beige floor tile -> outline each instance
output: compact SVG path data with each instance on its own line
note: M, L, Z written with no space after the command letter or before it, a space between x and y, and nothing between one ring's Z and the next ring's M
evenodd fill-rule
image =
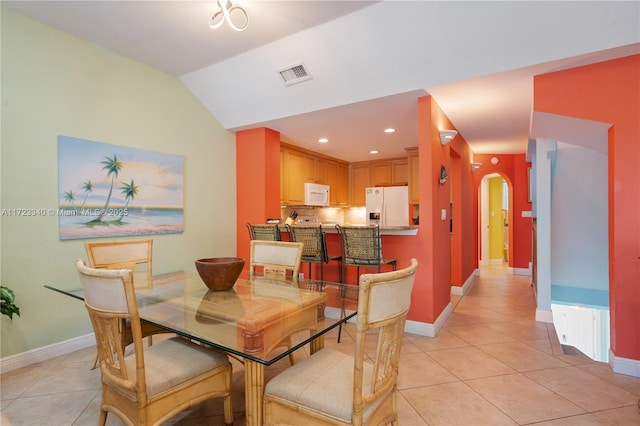
M535 423L535 426L616 426L613 424L611 424L589 413L575 416L561 418L537 423ZM626 425L617 425L620 426L628 426Z
M612 369L608 363L594 361L587 364L576 366L581 370L585 371L596 376L601 379L613 384L632 393L636 394L640 399L640 377L636 377L614 373Z
M438 350L462 347L469 346L470 344L449 332L446 328L442 328L436 337L431 337L407 334L406 338L410 341L417 347L424 351Z
M529 320L527 321L521 320L517 321L497 322L487 324L488 327L510 336L518 341L543 339L548 340L548 332L545 324Z
M458 311L454 311L447 320L444 328L459 326L468 325L480 324L477 317L472 314L463 313Z
M532 340L523 340L522 343L524 343L533 348L541 351L549 355L553 355L553 350L551 346L551 344L548 339L544 338L546 339Z
M592 413L593 416L612 425L640 425L640 409L637 404L633 406L624 407Z
M522 372L549 368L564 367L569 365L552 356L537 350L523 343L517 342L509 342L487 345L482 345L476 346L481 350L487 353L496 359L516 370Z
M417 387L458 381L459 379L452 374L445 368L428 355L421 352L413 354L402 354L400 358L400 363L397 384L399 389L405 389Z
M4 402L5 399L14 399L21 396L31 387L40 381L50 369L50 367L43 367L33 366L18 369L2 374L0 382L0 396Z
M473 345L477 345L494 343L498 343L514 341L515 339L510 336L509 335L493 329L485 325L471 325L465 326L448 327L447 330L448 331L457 337Z
M465 383L476 391L486 399L520 424L524 424L586 413L583 409L563 398L541 385L521 374L512 374L466 381Z
M586 410L591 412L633 405L637 404L638 396L618 387L576 367L559 368L534 371L523 373L532 379Z
M100 373L99 368L90 371L90 366L85 363L68 363L59 365L59 366L46 372L40 380L23 393L23 397L29 397L64 392L87 391L92 390L96 391L100 390Z
M514 421L485 399L462 382L451 383L404 390L400 392L416 411L430 426L443 425L515 425Z
M397 403L398 421L399 425L414 426L428 426L426 422L409 403L400 392L398 392L397 399Z
M461 380L467 380L498 375L515 373L515 370L475 347L460 348L429 352L429 356L433 357L439 363Z
M98 392L92 390L85 391L58 393L19 398L2 410L2 425L71 425L78 417Z

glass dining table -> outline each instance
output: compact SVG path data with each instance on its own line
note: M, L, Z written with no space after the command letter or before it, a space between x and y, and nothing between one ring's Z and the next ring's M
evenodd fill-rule
M298 283L282 282L261 278L239 279L230 291L212 291L206 287L196 272L186 271L154 276L152 287L135 291L141 321L203 344L219 349L243 361L245 374L245 412L247 425L261 425L263 421L264 368L276 362L309 343L311 355L324 346L324 334L357 315L358 286L323 281L305 280ZM44 285L49 289L83 301L82 289L55 285ZM295 334L296 340L290 338Z

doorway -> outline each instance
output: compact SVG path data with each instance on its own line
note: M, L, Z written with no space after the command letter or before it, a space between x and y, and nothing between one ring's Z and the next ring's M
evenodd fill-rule
M509 201L510 193L508 184L502 176L494 172L483 177L480 187L480 201L479 205L480 229L480 255L479 264L483 266L508 264L511 253L509 249Z

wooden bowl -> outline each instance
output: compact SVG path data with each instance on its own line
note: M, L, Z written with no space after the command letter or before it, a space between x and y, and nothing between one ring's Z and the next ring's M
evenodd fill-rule
M200 259L195 261L196 268L202 280L209 289L215 291L223 291L230 290L235 284L244 266L245 262L244 258L230 257L217 257Z

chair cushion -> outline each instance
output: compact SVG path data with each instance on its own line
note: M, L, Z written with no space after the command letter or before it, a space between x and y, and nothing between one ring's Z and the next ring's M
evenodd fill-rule
M306 408L310 410L319 412L349 424L352 419L353 395L354 358L338 351L327 349L322 349L311 356L298 362L269 381L265 388L265 395L285 400ZM373 365L364 362L363 392L366 396L370 391L373 372ZM367 419L386 397L386 395L363 410L363 420Z
M229 361L226 355L213 349L197 345L179 337L175 337L158 343L144 349L147 395L150 398L186 381L217 368L229 365ZM135 379L135 356L129 355L125 359L129 377Z

